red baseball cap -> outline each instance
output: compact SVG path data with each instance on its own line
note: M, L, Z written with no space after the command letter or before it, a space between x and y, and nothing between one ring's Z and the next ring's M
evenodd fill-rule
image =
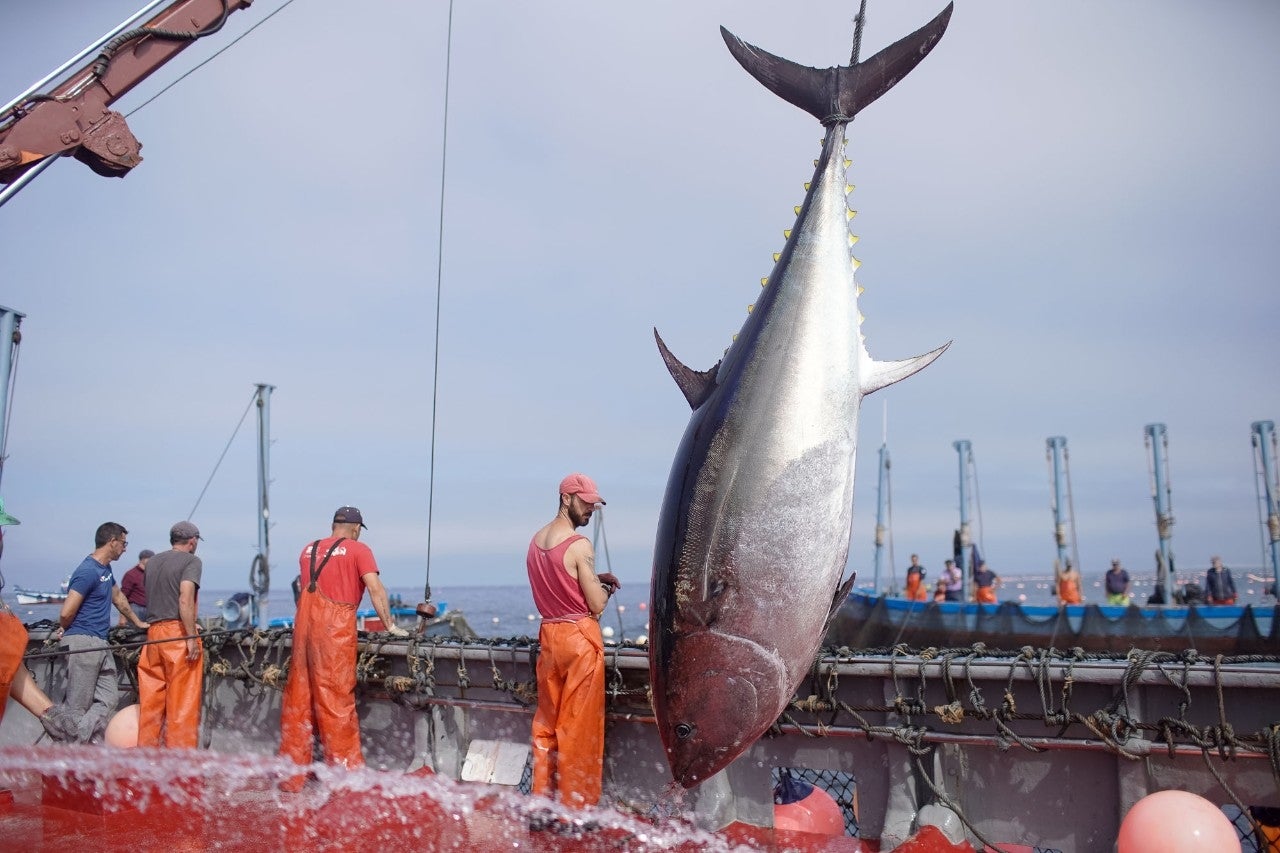
M590 504L605 504L594 481L586 475L579 473L574 473L567 476L560 482L559 494L578 495L580 499Z

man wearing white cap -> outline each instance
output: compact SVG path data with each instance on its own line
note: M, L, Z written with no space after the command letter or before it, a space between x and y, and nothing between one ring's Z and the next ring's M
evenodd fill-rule
M587 538L576 533L605 502L591 478L577 472L562 479L559 490L559 507L556 517L533 536L527 552L527 570L534 601L542 617L537 665L538 705L532 725L533 764L532 793L552 797L575 808L598 804L602 785L605 674L602 637L598 619L620 582L611 573L595 574L593 547Z

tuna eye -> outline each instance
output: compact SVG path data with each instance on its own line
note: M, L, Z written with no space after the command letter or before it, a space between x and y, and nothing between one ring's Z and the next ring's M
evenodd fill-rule
M675 733L680 740L686 740L692 736L695 730L695 729L692 725L685 723L680 723L675 728Z

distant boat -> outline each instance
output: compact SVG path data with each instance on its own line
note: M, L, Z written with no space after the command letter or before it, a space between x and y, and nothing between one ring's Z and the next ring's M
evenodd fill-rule
M69 579L62 581L59 592L29 590L19 587L15 587L15 593L17 601L20 605L57 604L64 603L68 595Z
M1280 608L1257 605L1189 606L1029 605L1012 602L985 604L954 602L912 602L854 589L833 619L826 637L827 646L863 649L892 647L902 643L912 648L958 648L981 642L991 649L1014 650L1027 646L1064 649L1078 646L1087 652L1125 652L1132 648L1178 650L1193 648L1202 655L1273 655L1280 651Z

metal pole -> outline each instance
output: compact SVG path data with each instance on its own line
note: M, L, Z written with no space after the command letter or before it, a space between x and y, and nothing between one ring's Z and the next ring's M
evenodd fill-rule
M1280 577L1280 475L1277 471L1276 452L1276 439L1274 421L1256 421L1251 425L1252 441L1263 481L1263 490L1266 517L1265 526L1270 546L1271 573L1273 578Z
M1152 487L1159 541L1160 563L1157 570L1157 581L1168 595L1171 591L1168 584L1168 575L1173 566L1171 545L1173 518L1171 511L1171 489L1168 479L1168 442L1166 426L1160 423L1145 426L1145 440L1150 452L1152 471Z
M7 453L7 432L9 421L8 405L11 391L11 379L14 367L14 359L21 337L19 327L25 315L0 305L0 479L2 479L4 465Z
M1065 491L1064 460L1067 438L1060 436L1047 438L1047 449L1052 461L1052 475L1053 497L1052 510L1054 518L1054 533L1057 550L1059 567L1065 567L1068 561L1068 546L1066 532L1067 517Z
M881 582L883 558L885 546L886 518L886 512L888 500L888 490L887 485L889 465L890 465L887 443L882 445L879 452L878 497L875 537L873 588L876 595L882 594Z
M258 411L258 552L250 578L252 591L250 622L264 628L268 625L268 616L266 604L269 590L269 527L270 515L269 500L270 468L269 464L270 446L270 396L276 387L261 383L256 385L256 404Z
M970 560L970 549L971 537L969 517L968 466L971 460L971 442L967 440L958 440L952 443L958 453L959 463L960 517L960 551L957 562L962 574L963 599L968 601L971 571Z

